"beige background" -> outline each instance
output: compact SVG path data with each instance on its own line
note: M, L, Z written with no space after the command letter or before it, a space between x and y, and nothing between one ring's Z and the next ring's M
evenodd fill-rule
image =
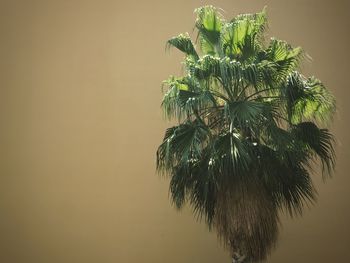
M198 1L184 0L114 1L98 0L92 1L0 0L0 232L0 262L9 263L112 263L197 263L230 262L227 253L219 246L213 233L208 233L204 225L196 222L188 209L179 214L171 205L168 199L167 180L158 177L155 172L155 151L162 138L164 130L169 124L163 121L159 106L161 99L160 84L169 74L181 74L181 55L175 51L165 53L165 41L172 36L185 31L192 32L194 21L193 9L207 3L213 4L224 9L228 18L239 13L260 11L264 5L268 6L270 35L301 45L313 58L313 62L304 65L304 72L312 73L321 78L337 97L339 113L336 118L334 131L339 141L337 172L333 179L323 184L319 177L315 177L320 196L318 204L306 211L304 217L293 220L283 218L283 228L278 247L271 257L270 263L347 262L350 248L349 172L349 119L350 109L347 103L349 94L349 1L330 1L310 0L300 1L282 0L266 1L254 0Z

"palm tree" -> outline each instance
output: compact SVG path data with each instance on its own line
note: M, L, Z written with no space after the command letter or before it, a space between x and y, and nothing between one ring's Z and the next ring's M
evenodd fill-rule
M335 159L333 144L333 137L329 130L319 126L328 124L335 110L335 98L316 77L306 77L297 71L299 65L305 54L300 47L294 48L286 42L272 38L269 42L265 42L264 35L267 24L265 8L261 13L240 15L227 22L214 6L205 6L195 10L197 17L195 24L198 33L197 42L200 52L196 48L188 34L182 34L169 40L167 46L177 48L185 54L184 66L185 74L180 77L171 76L165 83L166 89L162 103L162 107L167 118L177 120L178 124L167 129L163 141L157 151L157 171L170 177L170 190L172 201L177 208L181 208L186 203L190 204L196 216L217 232L219 238L231 254L233 262L259 262L265 260L278 239L279 212L286 212L292 216L301 214L304 205L315 201L316 193L310 177L315 163L321 165L323 176L330 175L334 167Z

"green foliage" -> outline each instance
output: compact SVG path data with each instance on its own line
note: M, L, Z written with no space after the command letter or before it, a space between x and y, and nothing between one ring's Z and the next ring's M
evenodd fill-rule
M171 77L164 82L165 91L162 107L167 118L178 120L178 125L167 129L162 143L157 150L157 170L170 176L170 191L173 203L180 209L187 201L193 208L198 218L203 218L209 227L214 227L223 243L234 253L238 251L253 262L265 259L277 239L278 212L283 210L292 216L301 214L304 205L314 201L316 194L310 176L314 162L319 160L322 165L324 175L331 174L335 164L334 140L330 131L320 126L328 123L335 111L335 99L322 83L314 77L306 77L297 71L305 53L300 47L293 47L284 41L272 38L266 44L264 35L267 27L267 19L265 9L261 13L240 15L227 22L215 7L205 6L195 10L197 17L195 24L198 31L198 50L188 34L182 34L169 40L167 44L183 52L185 56L185 75L181 77Z

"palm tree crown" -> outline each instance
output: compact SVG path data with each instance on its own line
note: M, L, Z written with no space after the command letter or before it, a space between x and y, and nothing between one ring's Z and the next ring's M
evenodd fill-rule
M319 127L328 123L335 110L335 98L316 77L306 77L297 71L304 54L303 50L299 47L294 48L286 42L272 38L268 43L264 38L267 22L265 8L261 13L240 15L227 22L213 5L196 9L197 18L195 24L198 33L197 44L199 48L198 52L188 34L182 34L169 40L168 46L175 47L185 54L185 75L180 77L171 76L165 83L166 89L162 103L162 107L167 118L178 120L178 125L168 128L157 152L157 170L170 176L170 190L173 203L180 209L187 201L193 208L194 213L218 233L218 237L231 252L234 259L241 257L250 262L257 262L265 259L276 241L278 230L278 215L281 210L291 215L300 214L305 203L315 201L315 191L310 177L311 167L315 160L320 160L323 175L331 174L335 161L333 145L333 137L329 130Z

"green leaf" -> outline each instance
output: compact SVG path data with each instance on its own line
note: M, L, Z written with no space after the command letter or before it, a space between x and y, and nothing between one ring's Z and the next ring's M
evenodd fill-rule
M287 110L290 118L295 124L305 119L310 120L314 118L319 121L326 122L331 119L335 111L335 100L333 96L318 79L313 77L307 78L296 72L289 75L283 88L283 92L287 100Z
M267 21L266 18L266 14L265 9L260 13L252 15L249 14L245 15L241 15L231 21L230 23L226 23L223 27L221 31L221 39L223 51L224 54L232 58L235 58L243 61L248 59L252 57L262 48L262 44L260 42L261 38L266 26Z
M196 60L199 58L194 46L188 34L180 34L179 36L171 38L167 43L170 46L176 47L178 49L183 52L187 55L191 56Z
M219 43L221 27L222 27L222 21L220 15L215 7L211 6L205 6L196 9L195 12L197 14L196 27L199 32L198 36L202 52L205 54L215 54L217 44Z
M269 109L269 105L266 103L254 101L233 101L235 102L231 102L226 105L226 113L229 117L232 122L234 123L238 123L242 126L243 125L248 124L252 122L256 122L259 118L263 117L264 113Z
M329 173L334 169L335 163L335 153L333 145L334 139L332 135L328 129L319 129L314 123L310 122L303 122L296 125L293 131L296 137L304 143L319 157L322 163L323 171Z

